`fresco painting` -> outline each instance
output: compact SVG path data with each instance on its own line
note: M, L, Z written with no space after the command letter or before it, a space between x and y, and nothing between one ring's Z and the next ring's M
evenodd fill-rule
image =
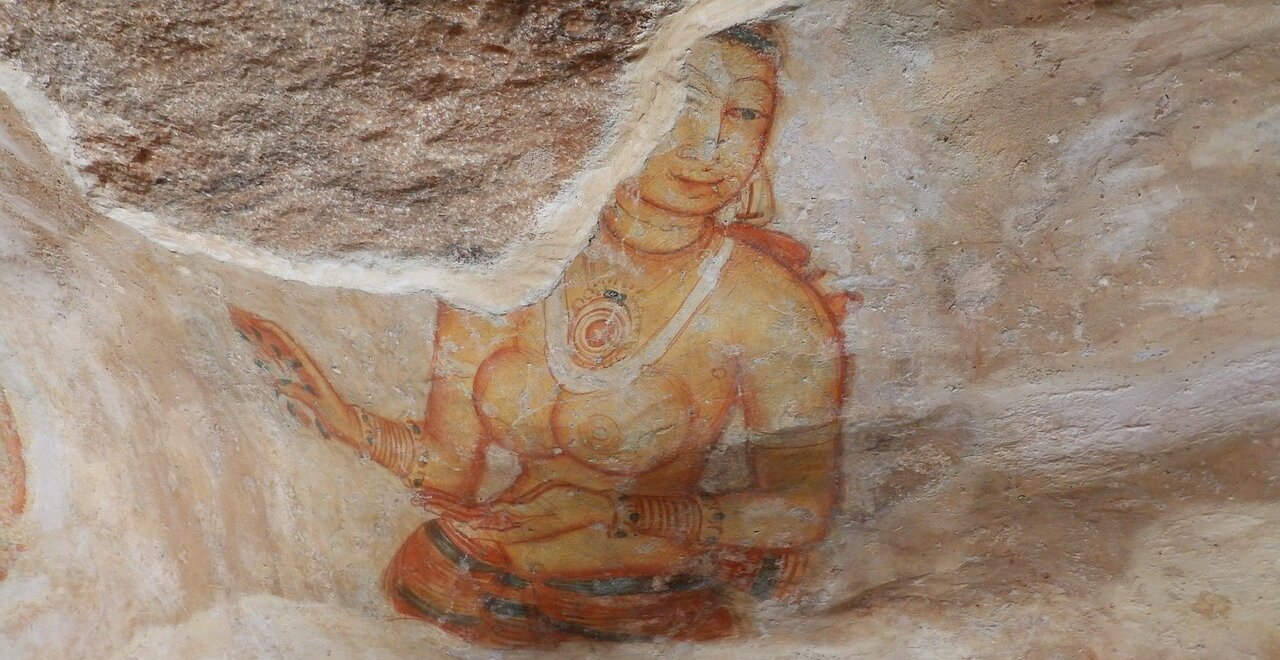
M308 0L195 3L69 0L1 5L0 130L0 658L846 657L1115 658L1280 658L1280 405L1280 163L1280 3L859 3L842 0L567 0L549 3Z
M831 286L832 275L811 262L809 247L766 226L774 214L768 155L774 115L782 100L777 82L784 36L766 21L727 28L695 44L683 65L687 98L675 125L637 173L619 183L593 237L542 301L503 315L480 314L439 302L428 396L422 417L397 421L347 402L327 373L284 328L245 309L232 309L231 317L242 336L256 347L290 413L320 437L344 444L401 478L427 519L403 544L383 573L383 590L397 611L429 622L466 640L494 647L547 646L570 640L710 640L750 631L746 602L796 599L810 554L824 538L837 503L842 407L852 364L842 343L841 325L859 297ZM707 486L707 465L736 417L745 430L745 478L730 486ZM520 473L497 495L481 495L488 451L497 446L517 457Z

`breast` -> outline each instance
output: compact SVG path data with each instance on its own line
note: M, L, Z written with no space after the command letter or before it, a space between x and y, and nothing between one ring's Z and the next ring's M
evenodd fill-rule
M599 472L615 475L642 474L674 459L696 441L693 430L697 407L686 383L677 375L657 367L646 367L633 381L619 387L581 394L562 389L551 374L543 355L519 348L507 348L495 353L482 364L475 381L475 399L482 424L493 440L523 457L534 458L567 455Z
M473 398L480 421L491 440L519 455L530 458L547 457L562 453L554 438L551 420L560 389L541 355L521 348L512 347L499 350L487 358L478 368L473 387Z
M589 393L559 392L552 414L552 426L557 445L572 456L598 470L612 474L641 474L671 460L694 441L692 430L696 413L692 397L683 379L651 367L643 370L636 380L622 388Z

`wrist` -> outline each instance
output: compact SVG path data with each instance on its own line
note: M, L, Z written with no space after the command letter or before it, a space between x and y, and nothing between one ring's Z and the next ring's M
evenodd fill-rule
M619 538L634 535L656 536L695 547L709 547L720 543L725 516L716 497L709 495L687 496L624 496L615 499L614 518L611 534Z
M377 441L377 428L369 414L358 406L348 404L347 410L350 427L353 431L351 438L351 443L357 450L366 449L375 445Z
M357 446L364 441L366 430L361 418L364 413L359 407L351 404L344 404L342 408L341 431L340 436L348 445Z
M416 439L421 433L416 424L394 422L369 413L355 406L351 406L356 419L357 437L353 446L362 457L384 466L401 478L409 478L417 464L426 462L425 450Z

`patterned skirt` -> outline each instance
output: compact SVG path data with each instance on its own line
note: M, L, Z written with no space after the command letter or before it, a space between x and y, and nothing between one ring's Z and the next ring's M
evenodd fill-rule
M724 637L736 631L736 620L717 578L687 575L619 577L592 579L535 579L515 574L500 547L467 539L443 520L434 520L421 526L403 545L384 573L383 587L397 610L402 614L428 620L452 634L477 644L495 647L547 647L571 640L627 641L664 640L699 641Z

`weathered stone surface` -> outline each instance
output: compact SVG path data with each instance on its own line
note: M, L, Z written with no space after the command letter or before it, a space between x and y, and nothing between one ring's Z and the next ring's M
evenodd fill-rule
M1277 656L1280 436L1280 221L1280 11L1271 3L886 3L874 6L813 0L779 17L786 53L770 149L777 228L797 238L865 302L843 325L847 349L858 362L844 404L840 504L796 605L773 602L751 609L752 633L706 644L570 644L559 656L801 657L1216 658ZM246 308L285 327L330 374L347 400L391 417L422 414L438 298L426 294L384 295L283 281L243 264L165 249L97 213L30 128L57 122L15 91L26 117L6 102L0 113L0 295L9 313L0 316L0 380L22 435L30 493L9 578L0 584L0 646L19 656L285 656L337 655L489 657L426 624L398 619L377 587L383 567L424 517L388 473L295 423L257 374L252 347L236 336L226 307ZM739 437L729 433L713 483L742 479ZM539 287L520 270L507 270L493 287ZM494 474L511 470L510 455L493 454Z
M0 52L18 60L71 115L95 193L141 209L158 212L183 229L212 232L296 256L369 252L485 261L530 226L534 215L582 165L605 133L605 121L621 97L614 83L622 66L658 20L678 6L676 1L624 2L411 2L368 0L137 3L89 1L0 5Z

